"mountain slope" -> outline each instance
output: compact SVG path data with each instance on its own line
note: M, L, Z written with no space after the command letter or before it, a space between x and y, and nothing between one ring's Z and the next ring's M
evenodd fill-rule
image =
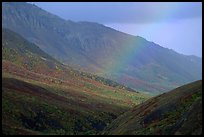
M176 134L181 135L198 134L202 134L202 81L198 81L191 83L175 89L169 92L155 97L150 99L143 103L137 106L131 110L125 113L119 117L112 123L106 128L103 134L124 134L145 135L143 134L150 135L169 135Z
M119 115L150 97L146 95L136 92L131 89L110 80L87 73L84 73L74 70L68 66L62 64L57 61L38 48L35 44L30 43L17 33L7 29L2 29L2 108L2 129L4 134L83 134L98 134L108 124Z
M60 79L61 80L70 80L75 78L77 79L84 80L85 78L90 80L97 81L100 83L110 86L119 87L117 88L124 89L129 91L133 91L133 90L127 87L105 78L95 75L74 70L68 66L62 64L44 52L38 47L34 44L29 42L23 38L23 37L16 33L8 29L3 28L2 31L2 46L3 68L7 71L8 71L12 72L12 68L11 70L5 66L9 65L20 69L24 69L24 73L28 71L28 70L45 76L49 76ZM31 78L35 78L34 74L33 77ZM80 81L77 82L80 83Z
M175 52L175 51L164 48L152 42L147 41L143 38L130 35L123 33L97 23L83 22L77 22L67 21L60 18L41 9L34 5L26 3L3 3L2 8L2 21L3 27L8 28L20 34L28 40L36 44L44 51L56 59L75 68L90 72L111 79L135 89L156 94L167 91L174 88L189 82L201 79L202 71L202 62L201 58L182 55Z

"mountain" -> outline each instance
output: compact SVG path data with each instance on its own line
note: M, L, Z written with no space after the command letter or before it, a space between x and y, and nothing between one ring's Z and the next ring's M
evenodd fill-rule
M202 81L200 80L180 87L168 92L150 99L141 104L136 106L136 107L120 116L106 128L103 134L120 135L124 134L133 135L202 135Z
M168 91L174 88L193 81L201 79L202 71L202 59L194 56L186 56L169 49L161 47L157 44L148 41L141 37L129 35L97 23L85 22L74 22L69 20L65 20L42 9L32 4L27 3L3 2L2 5L2 26L12 30L20 34L28 40L36 44L45 52L59 61L81 71L90 72L101 76L118 82L139 91L147 92L155 95L164 92Z
M3 134L38 134L42 135L53 134L73 135L82 134L96 134L101 132L110 122L121 114L138 104L149 98L150 96L137 92L129 88L107 79L91 74L77 71L66 65L62 64L44 52L39 47L23 38L22 36L8 29L3 28L2 31L2 128Z
M86 78L94 80L106 85L111 86L117 87L123 89L136 92L130 88L123 85L118 84L118 83L111 80L88 73L82 72L75 70L68 66L62 64L44 52L37 46L34 44L29 42L23 38L23 37L16 33L8 29L3 28L2 31L2 50L3 64L16 65L16 67L26 68L25 69L42 75L49 76L63 80L69 80L74 78L77 76L81 79ZM13 73L13 69L9 70L9 68L3 65L3 69L4 68L11 73ZM14 72L17 74L19 73ZM34 78L34 75L33 77L30 78Z

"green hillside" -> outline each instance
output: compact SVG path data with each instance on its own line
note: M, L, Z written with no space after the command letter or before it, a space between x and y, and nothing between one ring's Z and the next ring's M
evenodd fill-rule
M121 114L138 104L149 98L151 96L139 93L129 88L110 80L87 73L76 71L71 68L60 63L39 49L36 45L29 42L19 35L7 29L2 29L2 36L2 83L2 129L4 134L84 134L97 134L103 130L111 121Z

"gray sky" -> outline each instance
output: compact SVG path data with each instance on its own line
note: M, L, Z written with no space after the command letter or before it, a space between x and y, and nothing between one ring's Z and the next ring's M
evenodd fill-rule
M34 2L34 4L46 10L67 20L80 21L84 21L97 22L113 28L133 35L137 35L141 36L150 41L152 41L160 45L174 50L180 53L188 55L195 55L201 57L202 55L202 2L163 2L100 2L38 2Z

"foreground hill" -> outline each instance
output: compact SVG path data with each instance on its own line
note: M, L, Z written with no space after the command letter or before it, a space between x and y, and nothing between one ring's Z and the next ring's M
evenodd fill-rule
M167 135L171 134L182 135L191 135L202 134L202 81L197 81L192 83L185 85L169 92L155 97L150 99L143 103L137 106L131 110L125 113L119 117L112 123L106 128L103 134L117 134L146 135Z
M150 97L148 96L137 92L129 88L110 80L87 73L82 73L60 63L44 52L34 44L30 43L17 33L7 29L2 29L2 99L2 129L4 134L83 134L96 134L103 130L111 121L121 114L138 104Z
M152 42L147 41L143 38L130 35L123 33L97 23L83 22L77 22L67 21L45 11L34 5L26 3L17 3L10 2L6 3L2 3L2 26L10 29L20 34L28 40L36 44L44 51L56 59L75 68L94 73L126 85L137 90L146 91L153 94L158 94L182 85L186 83L201 79L202 71L202 62L201 58L191 56L187 56L176 53L175 51L164 48Z

